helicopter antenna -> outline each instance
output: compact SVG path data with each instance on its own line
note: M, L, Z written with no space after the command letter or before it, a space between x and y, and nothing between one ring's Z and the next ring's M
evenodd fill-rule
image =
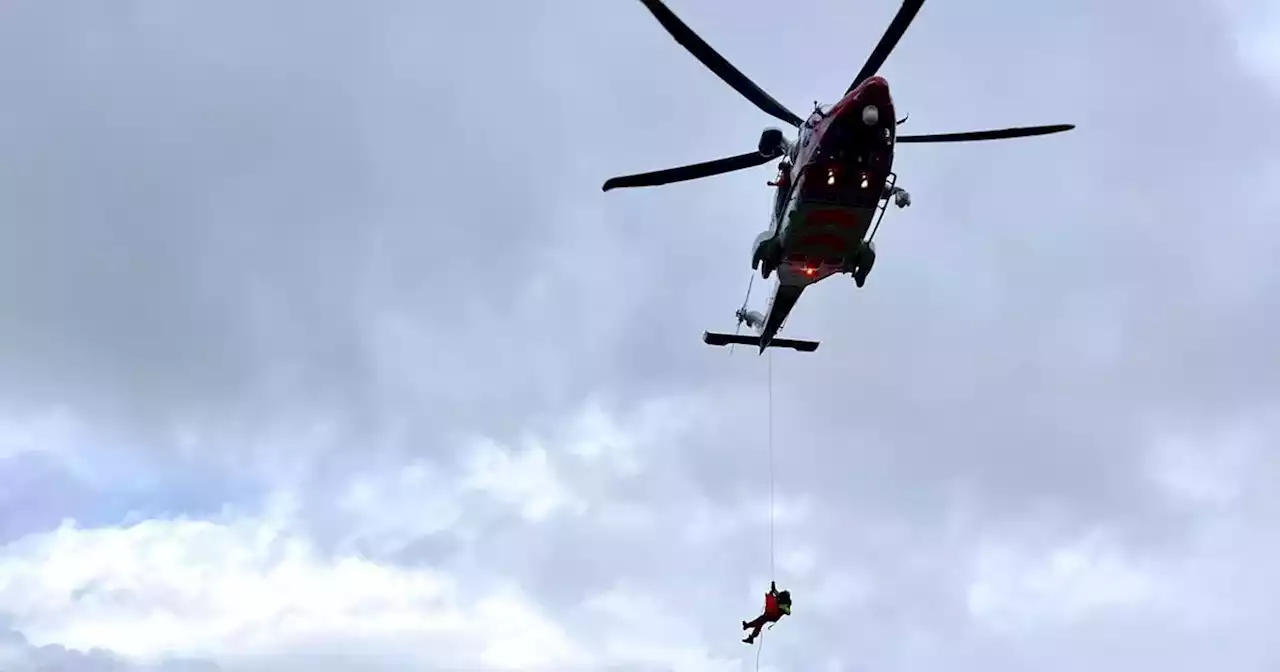
M739 334L743 323L745 322L750 295L754 281L755 274L754 269L749 278L749 282L744 301L740 309L736 311L735 315L737 319L737 324L734 331L735 336ZM730 356L732 356L735 346L731 344L729 350Z
M909 118L909 113L902 118L902 119L897 121L895 125L901 125L905 123Z

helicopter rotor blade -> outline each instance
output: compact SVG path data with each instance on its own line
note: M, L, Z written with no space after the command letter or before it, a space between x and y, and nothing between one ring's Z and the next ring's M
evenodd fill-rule
M730 63L703 40L660 0L640 0L673 38L708 68L738 92L766 113L795 127L799 127L803 122L797 115L768 94Z
M777 158L779 154L762 154L756 150L749 153L683 166L657 171L611 178L604 183L602 190L606 192L617 188L626 188L656 186L713 176L759 166Z
M1076 127L1072 124L1061 124L1041 126L1008 128L992 130L939 134L897 136L896 143L934 143L980 141L986 140L1007 139L1045 135L1069 131Z
M847 90L846 94L877 73L902 37L923 5L925 0L905 0L880 40Z

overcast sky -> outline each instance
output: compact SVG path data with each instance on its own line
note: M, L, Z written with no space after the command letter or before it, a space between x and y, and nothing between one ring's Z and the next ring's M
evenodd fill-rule
M748 281L750 241L767 224L769 168L661 189L600 193L605 177L748 151L769 119L702 68L634 0L258 2L4 0L0 14L0 669L96 671L616 670L626 672L752 671L757 651L738 640L770 580L766 372L772 361L777 489L776 581L795 592L795 614L766 635L758 666L774 672L1276 671L1280 596L1280 326L1280 85L1280 20L1262 3L1203 0L930 0L884 69L910 133L1067 122L1074 133L1001 143L902 147L895 167L915 204L888 213L867 287L836 277L807 293L785 333L824 342L817 354L733 355L700 343L702 329L730 329ZM843 92L897 7L896 0L672 1L672 8L762 86L800 113Z

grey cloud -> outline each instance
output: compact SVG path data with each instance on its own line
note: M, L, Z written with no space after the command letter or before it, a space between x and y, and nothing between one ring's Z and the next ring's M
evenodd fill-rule
M411 65L434 69L444 54L428 47L401 57L406 35L388 45L387 15L322 13L299 23L281 10L242 23L242 6L148 17L146 7L69 22L56 9L19 3L9 25L12 80L26 84L4 123L10 158L5 223L6 382L22 381L22 397L144 413L150 418L199 417L229 403L241 415L261 399L287 403L289 395L308 390L308 400L353 405L370 382L359 323L386 308L383 290L405 311L451 315L479 296L496 302L518 279L490 272L516 261L507 245L529 241L530 227L497 230L513 217L492 207L511 203L537 210L536 190L520 177L536 146L496 152L479 143L452 165L443 139L501 126L500 109L442 110L441 94L462 99L466 88L403 70ZM485 180L486 163L504 164L508 179L490 182L485 197L451 204L448 194ZM469 295L466 282L448 286L446 278L464 271L496 276L497 289Z
M1017 535L1038 524L1064 535L1101 526L1117 528L1137 547L1179 552L1189 521L1147 478L1145 456L1155 426L1169 417L1204 427L1275 401L1280 369L1275 357L1275 276L1266 254L1275 247L1274 204L1253 175L1270 172L1278 141L1272 129L1248 120L1269 118L1277 101L1236 70L1229 33L1214 7L1182 3L1156 17L1137 6L1097 5L1022 8L1016 30L994 18L1009 6L927 8L893 62L900 102L911 92L912 125L942 128L1068 120L1082 125L1072 137L1003 145L903 150L900 171L917 196L917 208L891 216L882 240L882 262L866 292L839 285L815 289L788 330L827 340L818 357L776 356L782 487L811 494L820 502L819 523L794 533L828 548L831 558L861 558L871 550L859 541L858 510L921 530L918 545L938 544L943 519L958 499L969 502L985 530ZM708 412L706 430L658 456L651 478L668 495L681 484L723 504L761 481L763 395L742 390L763 388L763 363L700 355L690 332L685 350L666 365L696 371L704 388L722 390L723 408ZM905 574L892 560L916 545L883 548L875 570L916 625L934 620L938 634L965 630L951 572ZM737 211L737 177L617 199L619 216L654 202L672 213ZM740 292L726 277L705 288L670 290L681 320L697 314L704 325L734 308ZM712 215L713 248L732 255L756 227L731 225L737 216ZM684 581L684 571L705 580L693 553L659 560L652 580ZM747 69L762 82L786 81L794 61L765 61ZM758 30L755 22L711 21L698 24L720 46L719 36ZM800 25L820 50L853 22ZM624 556L649 554L629 550L600 565L601 575L625 566ZM751 543L745 538L719 552L726 559ZM981 656L987 668L998 653L988 644ZM1154 655L1145 644L1128 650L1133 657ZM1151 640L1177 640L1185 634L1165 631ZM675 270L690 250L672 251Z
M767 122L672 43L634 1L443 9L388 1L355 9L177 5L68 17L47 4L14 2L0 38L0 77L19 89L0 123L0 400L16 408L63 403L120 437L121 450L171 445L170 429L193 426L221 437L187 460L215 462L222 448L250 465L269 458L240 444L266 430L285 435L319 417L337 426L333 441L298 439L314 497L323 501L351 471L403 451L451 464L442 445L455 430L481 427L503 439L547 424L592 395L623 411L647 396L677 392L716 400L679 445L652 446L644 475L614 484L614 494L651 508L656 523L637 532L568 517L535 527L483 510L484 534L474 548L440 536L419 541L418 554L485 576L517 575L570 618L579 599L612 583L648 588L673 604L696 604L699 621L723 653L745 655L732 626L759 599L743 578L764 573L764 528L735 532L714 548L674 548L670 536L699 500L711 511L733 511L765 496L763 359L707 349L696 340L701 329L729 327L746 282L748 242L765 224L767 170L641 193L599 194L605 176L741 151ZM871 598L842 616L799 616L770 639L770 652L798 670L838 655L854 669L1005 669L1193 663L1200 640L1168 627L1121 620L1012 642L977 633L963 605L964 557L981 538L1063 536L1100 526L1120 530L1136 551L1181 553L1192 522L1148 481L1143 451L1153 425L1169 415L1194 428L1277 398L1274 202L1256 176L1273 172L1275 98L1237 70L1229 29L1211 3L1006 3L929 4L885 69L914 131L1069 121L1081 125L1072 135L999 144L902 149L897 168L916 205L888 215L877 270L864 292L836 279L807 295L787 331L825 341L816 356L775 355L779 488L813 501L813 518L781 532L785 545L814 547L822 563L874 576ZM675 8L754 78L793 106L841 91L891 12L890 3L851 10L814 4L779 14L765 2L725 9L683 2ZM1238 637L1242 670L1265 640L1262 628ZM947 527L960 504L975 522L957 533ZM317 527L343 527L333 510L317 508ZM1127 635L1122 653L1104 657L1117 632ZM797 596L819 588L818 579L798 578Z
M505 21L483 22L490 44L453 38L480 18L399 6L366 13L314 11L300 24L281 8L241 21L246 6L163 11L139 6L67 20L58 10L30 2L10 8L7 78L20 87L2 128L10 162L5 174L3 396L14 407L67 403L106 427L128 421L128 431L151 430L143 442L169 443L173 426L249 427L336 413L367 428L408 413L435 428L451 420L514 427L534 413L562 409L587 390L614 386L611 374L642 372L620 354L675 351L656 333L615 348L618 326L645 327L664 293L641 282L667 263L676 234L653 207L647 219L615 223L592 200L598 167L563 149L586 149L628 110L646 112L652 105L623 102L620 80L533 50L553 47L558 26L510 11ZM596 101L557 99L558 90L582 85L557 73L558 68L592 74ZM704 263L686 265L711 277ZM625 225L637 233L616 237Z

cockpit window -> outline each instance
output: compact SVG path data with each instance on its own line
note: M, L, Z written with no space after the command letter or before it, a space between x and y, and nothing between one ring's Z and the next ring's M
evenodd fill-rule
M819 105L806 121L805 124L806 127L813 128L817 126L825 116L829 114L833 107L832 105Z

